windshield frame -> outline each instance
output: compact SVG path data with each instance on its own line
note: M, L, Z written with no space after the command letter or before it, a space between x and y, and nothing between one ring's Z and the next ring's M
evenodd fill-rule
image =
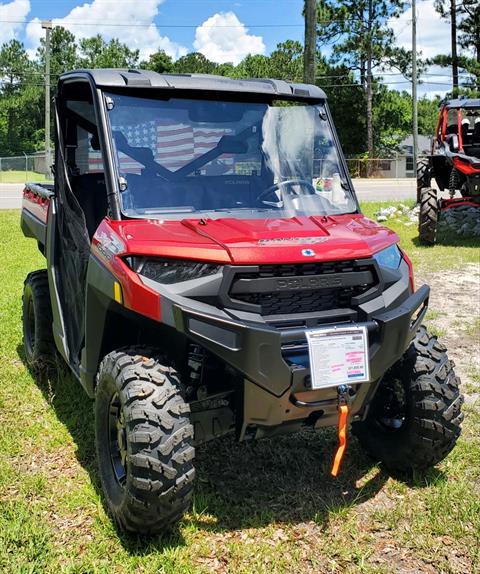
M127 212L123 206L121 185L122 177L117 154L115 150L114 136L110 116L109 99L118 95L141 99L165 101L170 99L183 100L190 100L264 104L274 107L274 103L280 102L291 103L307 106L322 106L326 116L325 120L332 138L332 146L335 150L341 172L341 180L345 190L351 197L354 209L331 215L357 214L362 213L338 136L326 98L318 98L294 96L290 97L257 93L230 92L224 91L213 92L207 91L200 92L188 89L177 90L144 88L128 89L113 87L103 88L102 93L105 109L105 129L111 152L109 160L121 219L151 219L173 220L210 218L214 214L216 218L220 218L219 213L224 212L224 218L241 219L242 210L238 209L234 214L231 210L197 210L193 211L181 210L173 211L165 210L143 214L139 213L132 214ZM292 217L283 213L279 213L272 209L262 209L265 213L264 219L279 219ZM312 214L307 215L323 217L324 213Z

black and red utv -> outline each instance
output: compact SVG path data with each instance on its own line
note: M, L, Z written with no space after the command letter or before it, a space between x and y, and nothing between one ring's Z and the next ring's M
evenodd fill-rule
M429 286L414 287L412 267L395 233L361 215L323 92L318 87L273 80L238 81L222 77L195 75L160 75L150 71L112 70L79 70L60 76L56 101L57 131L54 186L25 185L21 225L26 236L35 238L46 259L46 269L28 274L23 299L24 344L30 368L47 367L58 352L95 403L98 466L108 508L120 528L140 532L159 532L178 520L189 507L194 483L194 445L233 432L240 441L304 429L338 425L340 442L331 473L336 476L345 447L345 434L350 423L366 451L392 469L425 468L439 462L453 447L460 433L462 396L445 348L421 326L428 304Z
M437 229L440 213L446 210L466 206L476 207L480 216L480 99L462 99L449 100L442 104L435 137L433 141L431 155L419 160L417 167L417 200L420 204L419 225L419 238L422 243L434 244L437 238ZM449 198L440 199L436 189L432 187L432 178L441 192L448 190Z

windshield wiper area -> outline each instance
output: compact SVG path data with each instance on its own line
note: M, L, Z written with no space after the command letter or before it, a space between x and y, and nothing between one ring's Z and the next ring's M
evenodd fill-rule
M177 207L170 207L154 208L150 208L142 210L142 213L147 214L170 213L193 213L197 210L192 206L179 206Z
M268 206L274 207L275 208L280 209L284 207L284 203L283 200L281 200L277 202L272 201L262 200L262 203Z
M206 210L204 211L223 212L227 212L246 211L250 211L254 212L259 211L269 211L269 209L268 208L256 207L233 207L231 208L219 208L211 210Z

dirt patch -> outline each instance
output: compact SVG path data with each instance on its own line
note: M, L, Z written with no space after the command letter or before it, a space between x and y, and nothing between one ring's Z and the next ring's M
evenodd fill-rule
M461 378L463 391L468 401L472 402L480 400L480 264L468 264L461 268L453 270L433 273L425 272L419 273L416 279L417 286L427 282L431 288L431 294L426 322L430 330L447 346L450 358L455 362L457 375Z

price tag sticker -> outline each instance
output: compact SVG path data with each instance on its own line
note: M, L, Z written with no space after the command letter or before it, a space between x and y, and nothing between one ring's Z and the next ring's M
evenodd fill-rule
M328 327L307 331L306 335L309 349L312 389L326 388L343 384L368 382L370 377L369 368L368 341L368 332L366 326L357 326L347 327L340 326L336 327Z

